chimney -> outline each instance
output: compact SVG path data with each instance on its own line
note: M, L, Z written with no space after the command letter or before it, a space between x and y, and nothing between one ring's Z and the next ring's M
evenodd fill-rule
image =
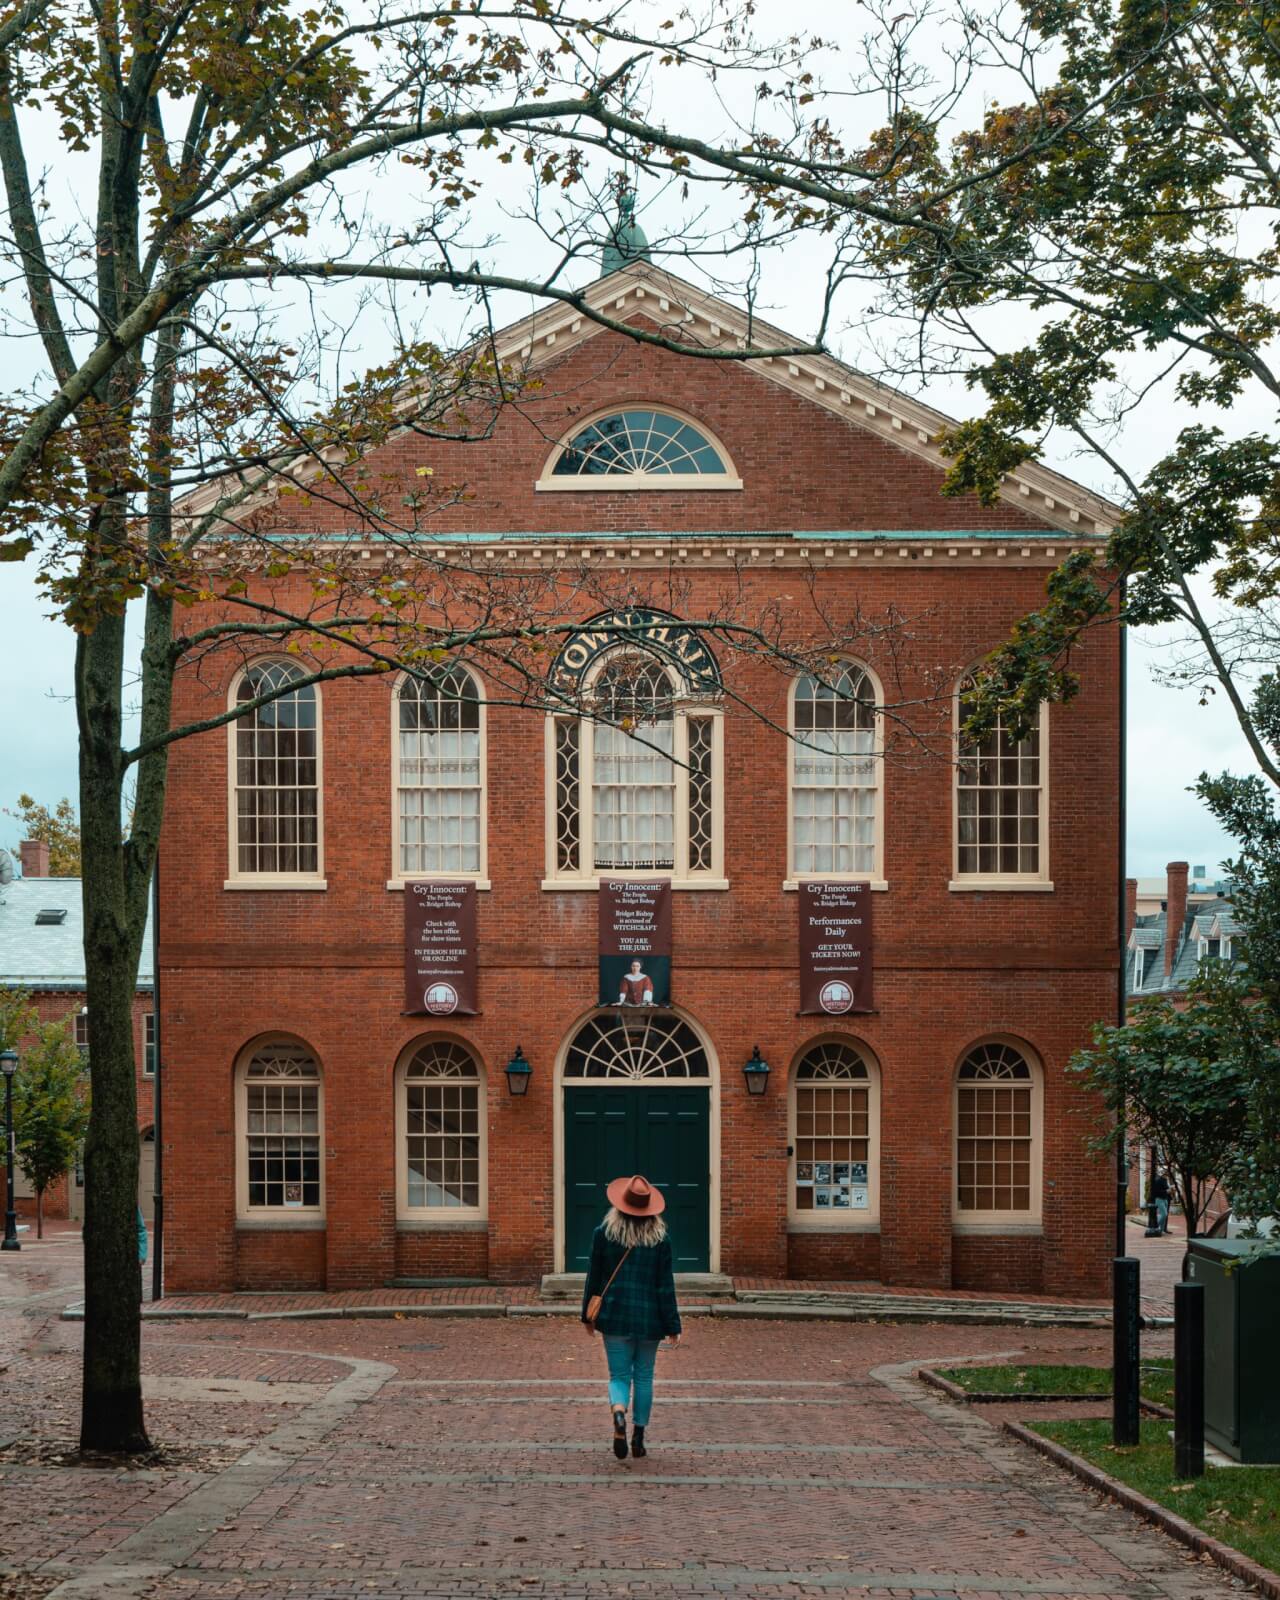
M1164 952L1164 973L1168 976L1172 971L1186 916L1189 863L1183 862L1170 862L1167 866L1166 928Z
M1138 883L1136 878L1126 878L1125 883L1125 944L1127 945L1136 923L1137 907L1137 893Z
M23 878L46 878L50 876L50 847L47 842L36 840L22 840L19 845Z

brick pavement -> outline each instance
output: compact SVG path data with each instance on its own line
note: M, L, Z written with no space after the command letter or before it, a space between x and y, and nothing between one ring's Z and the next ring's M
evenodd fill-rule
M549 1600L694 1600L777 1596L908 1597L912 1600L1015 1600L1024 1596L1127 1600L1218 1600L1236 1585L1000 1435L988 1421L928 1391L909 1375L914 1363L1004 1354L1011 1359L1107 1361L1108 1336L1099 1330L693 1321L682 1350L662 1357L649 1459L620 1465L611 1458L599 1346L562 1319L148 1324L144 1340L150 1424L161 1453L130 1470L80 1465L72 1453L78 1327L40 1298L14 1309L15 1269L6 1262L0 1282L11 1360L0 1380L8 1446L0 1450L0 1495L21 1513L0 1520L0 1559L61 1600L322 1600L331 1597L544 1596ZM70 1268L32 1254L21 1266L33 1294ZM1163 1352L1170 1336L1155 1334L1148 1348Z

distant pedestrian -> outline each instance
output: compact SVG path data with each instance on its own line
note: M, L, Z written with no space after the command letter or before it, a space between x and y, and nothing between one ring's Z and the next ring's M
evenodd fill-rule
M613 1452L620 1461L627 1457L627 1407L632 1406L633 1430L630 1453L639 1458L646 1456L645 1435L651 1412L656 1355L661 1339L669 1337L671 1349L678 1345L682 1329L675 1289L671 1247L661 1215L666 1199L640 1175L615 1179L607 1187L610 1209L595 1230L582 1307L582 1320L590 1333L599 1331L604 1340L609 1373L609 1395L613 1425Z
M136 1209L136 1222L138 1242L138 1253L140 1265L146 1263L148 1255L148 1239L146 1223L140 1205Z
M1169 1231L1167 1227L1170 1205L1171 1193L1167 1177L1162 1173L1158 1173L1153 1180L1151 1190L1151 1198L1156 1214L1156 1231L1163 1236Z

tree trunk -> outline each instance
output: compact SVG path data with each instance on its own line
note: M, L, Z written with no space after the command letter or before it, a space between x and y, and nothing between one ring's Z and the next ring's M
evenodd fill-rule
M124 618L106 615L76 641L76 691L80 738L80 782L86 977L92 1101L84 1154L85 1190L84 1252L85 1300L81 1449L125 1453L149 1450L141 1397L141 1288L137 1254L136 1205L139 1160L132 1009L147 897L131 893L125 847L122 841L121 716Z

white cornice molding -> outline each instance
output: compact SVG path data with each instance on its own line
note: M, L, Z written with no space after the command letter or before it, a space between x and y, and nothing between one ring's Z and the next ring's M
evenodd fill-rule
M935 443L940 432L954 424L954 419L827 356L764 357L743 363L749 370L945 472L950 464ZM673 324L705 349L783 347L797 342L794 337L649 262L632 262L582 291L590 308L618 323L642 317L660 326ZM1110 533L1121 512L1118 506L1038 462L1027 462L1004 477L1000 498L1086 545ZM554 304L542 307L496 334L493 348L500 364L533 369L559 359L607 329L574 305ZM174 513L183 519L196 518L213 508L222 486L208 485L178 500ZM236 514L243 517L275 496L269 483L238 507ZM314 462L295 474L294 482L307 482L321 470ZM342 452L332 448L322 458L337 468ZM1017 530L1009 530L1009 545L1017 545ZM412 410L413 396L405 395L404 410Z

